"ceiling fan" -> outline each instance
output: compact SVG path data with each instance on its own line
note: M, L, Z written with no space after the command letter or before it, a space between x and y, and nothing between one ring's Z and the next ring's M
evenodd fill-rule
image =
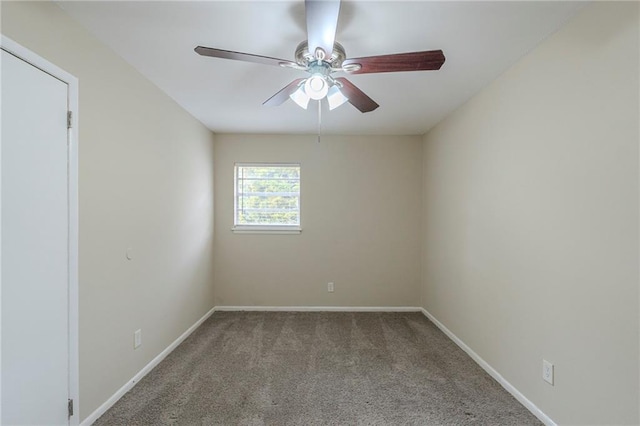
M276 58L200 46L196 47L194 51L203 56L237 60L292 68L305 71L309 74L306 78L296 79L265 101L262 105L275 106L280 105L290 98L306 110L310 99L321 100L326 97L331 110L343 104L347 101L363 113L375 110L379 105L347 79L343 77L334 77L333 74L339 72L354 74L433 70L440 69L445 60L442 50L436 50L355 58L347 58L343 46L335 41L335 37L340 6L340 0L305 0L307 34L308 38L297 46L295 53L295 62Z

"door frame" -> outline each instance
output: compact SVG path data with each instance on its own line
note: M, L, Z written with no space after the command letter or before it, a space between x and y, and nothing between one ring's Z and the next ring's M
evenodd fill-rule
M78 151L79 83L76 77L48 61L32 51L22 46L4 35L1 35L0 48L63 82L68 85L68 109L71 113L72 120L71 125L67 132L68 148L68 193L69 213L68 222L69 226L68 235L68 267L69 275L68 290L69 360L69 398L74 401L74 414L69 419L69 425L78 425L80 416L79 383L79 329L78 278ZM1 297L1 282L0 284L0 299Z

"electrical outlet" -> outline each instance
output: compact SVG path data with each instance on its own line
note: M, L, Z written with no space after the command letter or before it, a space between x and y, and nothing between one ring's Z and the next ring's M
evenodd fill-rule
M554 385L554 365L548 361L543 359L543 361L542 376L545 381L552 385Z
M334 292L334 284L333 282L329 282L328 285L328 292Z
M134 349L137 349L142 344L142 340L141 329L134 331Z

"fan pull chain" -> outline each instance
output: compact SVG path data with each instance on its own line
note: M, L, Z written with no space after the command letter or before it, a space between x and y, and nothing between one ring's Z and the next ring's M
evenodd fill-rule
M317 142L320 143L321 141L320 130L321 132L321 109L322 111L321 104L321 100L318 100L318 123L317 134L318 132L317 138Z

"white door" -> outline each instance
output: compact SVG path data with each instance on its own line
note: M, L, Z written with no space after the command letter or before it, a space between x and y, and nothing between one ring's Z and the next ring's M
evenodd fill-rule
M3 50L1 60L1 226L1 384L1 424L59 425L69 423L67 404L69 393L69 216L67 124L68 85L22 60Z

